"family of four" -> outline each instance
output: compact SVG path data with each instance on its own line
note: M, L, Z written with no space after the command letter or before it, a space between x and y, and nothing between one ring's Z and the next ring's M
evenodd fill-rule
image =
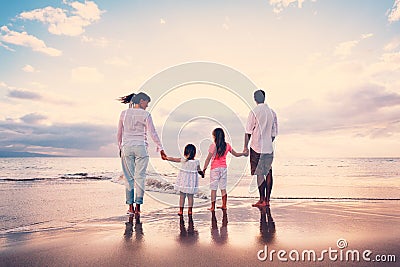
M147 135L149 134L156 145L162 159L174 162L179 162L181 165L174 188L180 192L179 215L183 215L185 199L188 198L188 215L192 215L193 197L199 186L199 175L204 178L205 172L211 162L210 171L211 211L215 211L216 196L218 187L221 191L222 199L222 205L217 208L227 210L227 166L226 159L228 152L237 157L250 155L251 175L256 175L260 198L258 202L251 206L260 207L268 206L273 182L271 165L273 160L273 142L278 132L276 114L265 102L265 92L257 89L254 93L254 99L257 105L249 114L246 126L246 131L244 139L244 148L242 152L237 152L225 140L225 134L222 128L216 128L212 132L214 142L210 145L204 165L201 169L199 160L195 158L196 154L196 147L192 144L185 145L183 157L171 157L166 155L153 123L151 115L146 109L151 99L148 95L142 92L125 96L118 99L125 104L129 104L129 108L120 113L117 137L123 172L128 182L126 189L126 202L129 206L128 214L140 215L140 207L143 201L147 165L149 161Z

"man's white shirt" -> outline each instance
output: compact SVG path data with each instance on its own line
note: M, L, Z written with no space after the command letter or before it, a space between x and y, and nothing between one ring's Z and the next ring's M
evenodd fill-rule
M246 134L251 134L251 141L250 146L255 152L264 154L268 154L273 153L272 137L278 135L278 128L276 116L275 112L271 110L267 104L261 103L256 106L249 114L246 127Z

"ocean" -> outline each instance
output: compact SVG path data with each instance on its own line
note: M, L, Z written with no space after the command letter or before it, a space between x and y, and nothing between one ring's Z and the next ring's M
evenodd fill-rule
M73 227L86 221L101 220L119 216L126 210L124 186L119 178L122 173L119 158L84 158L58 157L56 158L0 158L0 236L11 233L43 231ZM273 163L274 184L271 199L282 201L296 200L306 201L400 201L400 158L324 158L290 159L276 157ZM178 199L173 187L179 168L179 164L163 161L158 158L151 158L148 169L145 202L143 206L147 211L157 210L157 205L146 206L146 199L152 198L151 203L161 203L168 206L176 206ZM255 179L250 175L248 158L228 158L228 198L255 198L249 201L254 202L258 195ZM207 171L205 179L200 179L200 191L195 201L196 205L207 205L209 200L209 174Z
M341 159L323 158L289 159L276 158L273 163L274 184L273 193L273 198L311 198L322 199L326 198L371 199L400 199L400 158L349 158ZM84 183L96 181L107 181L114 182L122 173L119 158L60 158L0 158L0 185L2 189L18 185L24 186L71 183ZM230 158L228 170L228 189L233 197L248 197L257 195L255 180L250 174L248 163L248 158ZM163 161L157 158L151 158L148 169L147 176L154 184L148 184L148 190L169 193L174 193L173 186L177 174L179 170L179 164ZM208 172L205 179L200 179L200 191L205 195L209 194L208 189ZM155 179L162 183L154 183Z

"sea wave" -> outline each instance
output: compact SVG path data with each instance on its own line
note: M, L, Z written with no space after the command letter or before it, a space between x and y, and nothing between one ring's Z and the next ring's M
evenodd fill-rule
M0 183L1 181L6 182L30 182L51 181L71 181L82 180L80 181L87 180L111 180L112 178L113 177L101 176L103 175L98 176L92 175L86 175L73 174L69 175L62 175L58 177L30 177L24 178L26 177L18 178L10 178L4 177L6 178L0 178Z
M119 172L94 173L82 172L78 172L74 173L69 173L57 175L52 175L48 177L0 177L0 181L19 182L28 182L49 181L65 181L82 180L80 181L89 180L113 180L115 176L118 176ZM150 172L146 173L147 177L159 177L162 179L164 176L167 180L169 178L176 177L176 173L155 173ZM152 181L152 179L149 180Z
M51 225L52 221L48 221L44 222L37 222L27 225L16 226L9 229L0 229L0 238L5 236L9 234L22 233L29 233L29 234L33 233L51 231L70 229L72 229L78 223L70 223L66 222L61 225L57 226L53 226Z
M179 192L174 188L174 184L165 180L160 180L162 179L149 177L147 178L146 179L146 191L155 192L157 192L169 194L179 194ZM111 182L117 183L125 186L128 187L128 184L126 179L123 174L119 176L112 179L111 178ZM208 199L207 193L199 192L195 194L194 193L194 197L201 199Z

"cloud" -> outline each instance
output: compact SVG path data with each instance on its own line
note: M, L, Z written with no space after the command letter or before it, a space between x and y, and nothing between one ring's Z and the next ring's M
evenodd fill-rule
M392 51L396 49L400 46L400 38L396 38L392 40L384 46L384 50L387 51Z
M22 68L23 71L33 73L31 72L35 72L34 66L33 68L32 66L28 64L26 65Z
M391 22L395 22L400 20L400 0L395 0L393 6L388 15L388 21Z
M70 3L69 4L67 0L63 2L71 6L76 10L71 13L73 13L88 21L93 22L98 21L100 18L102 13L106 12L101 10L100 10L95 2L91 1L85 1L85 3L77 2L77 1Z
M15 50L9 47L1 42L0 41L0 46L4 48L9 51L14 52L15 52Z
M61 56L62 52L54 48L48 47L47 46L44 41L41 40L34 36L27 34L27 32L18 32L9 30L7 26L2 26L1 29L0 41L11 44L20 46L29 47L34 51L40 52L50 56Z
M395 52L391 53L384 53L382 56L382 60L385 62L391 63L400 64L400 52Z
M362 34L361 36L361 39L365 39L370 38L374 36L374 34L370 33L366 34Z
M60 97L56 94L52 93L53 90L47 90L47 85L38 82L30 81L31 88L35 88L36 90L29 90L18 88L8 85L3 82L0 82L0 87L4 87L8 88L8 92L6 96L10 98L13 98L22 100L26 100L39 101L44 103L48 103L56 105L62 105L73 106L74 102L70 100L64 98L60 99ZM41 92L40 93L33 92L37 90ZM5 98L5 102L10 100Z
M298 8L302 8L302 4L303 4L305 0L269 0L269 4L275 9L273 9L274 13L278 13L277 14L281 12L286 8L293 3L297 3ZM315 2L314 0L313 2Z
M111 42L104 37L98 38L92 38L84 35L83 37L82 35L81 41L85 43L90 43L94 45L100 47L104 47L102 48L109 46Z
M385 138L392 137L396 134L400 132L400 121L394 121L390 123L383 123L380 125L376 125L362 132L359 132L355 135L358 137L362 137L381 138Z
M309 99L302 100L297 102L291 106L281 110L278 113L278 119L283 123L280 123L280 130L281 134L315 134L319 132L348 131L363 135L369 135L374 138L369 130L379 128L381 132L391 133L396 132L393 127L398 128L399 124L400 110L400 94L387 91L384 87L371 84L366 85L334 95L330 95L323 104L319 104Z
M349 56L351 54L352 50L359 42L358 40L353 40L355 41L351 41L343 42L337 45L335 49L335 55L343 57Z
M353 48L357 45L358 45L361 40L364 40L372 37L374 35L371 33L367 33L369 34L362 34L360 38L361 39L349 41L343 42L338 44L335 49L334 54L341 57L346 57L350 55L351 55Z
M96 155L95 151L98 151L101 147L116 143L116 132L115 126L96 125L88 123L82 124L60 124L46 125L33 123L35 118L40 120L41 115L37 115L28 114L23 117L25 121L20 122L5 120L7 121L0 121L0 150L11 145L14 147L18 147L20 151L32 146L37 147L44 147L48 151L62 149L68 150L72 149L80 151L92 151L92 155Z
M47 117L43 115L36 113L32 113L25 115L19 119L25 123L30 124L38 124L44 120L48 118Z
M37 9L26 12L22 12L19 16L19 18L27 20L36 20L48 25L48 31L53 34L60 35L76 36L81 34L86 31L84 28L99 20L101 16L105 11L100 10L95 2L91 1L85 1L84 3L63 1L63 3L73 8L71 10L67 10L59 8L55 8L50 6L41 9Z
M377 62L373 64L368 65L367 72L367 74L373 77L377 77L379 76L384 78L385 82L389 82L389 78L393 77L393 82L398 81L399 74L400 68L400 52L387 52L389 53L385 53L380 57L380 61Z
M103 81L104 77L96 68L90 67L81 66L71 70L71 78L73 82L82 83L97 83Z
M8 97L21 99L38 100L42 99L42 96L39 94L32 92L24 90L10 90L8 94Z
M355 91L346 94L338 95L336 101L342 100L341 103L342 108L336 113L346 116L358 116L363 115L362 117L366 119L366 121L374 121L374 119L368 116L363 116L365 115L377 112L383 108L389 108L395 106L400 106L400 95L396 93L391 92L387 92L384 87L375 85L366 85L361 88L357 88ZM380 116L379 119L383 119Z

